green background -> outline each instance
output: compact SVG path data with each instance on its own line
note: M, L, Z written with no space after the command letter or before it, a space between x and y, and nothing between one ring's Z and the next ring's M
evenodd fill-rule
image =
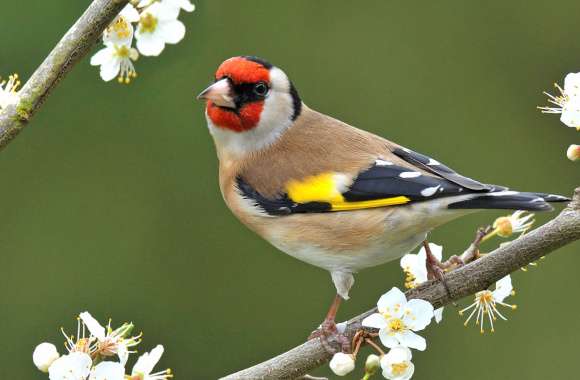
M578 133L560 124L557 116L543 116L534 108L547 102L541 92L580 68L579 1L364 1L197 1L197 11L180 16L188 28L185 39L156 58L141 58L136 65L140 77L129 86L101 82L97 70L84 58L59 86L29 126L0 155L0 379L47 379L33 367L30 354L37 343L47 340L61 345L60 325L74 332L76 314L88 308L98 319L131 320L146 333L141 351L162 342L167 350L160 367L172 367L178 379L210 379L253 364L300 343L321 320L335 291L326 272L282 254L242 226L227 210L218 191L217 162L200 103L193 97L209 83L218 64L232 55L249 54L264 57L288 72L308 106L434 157L469 176L518 189L569 194L578 183L580 166L565 159L567 145L578 142ZM516 312L507 312L510 321L498 323L495 334L481 336L475 325L465 329L455 307L447 307L443 324L425 330L429 350L415 353L416 379L522 379L573 378L577 374L579 322L578 242L543 260L537 268L514 274ZM0 28L0 74L17 71L26 79L88 4L86 0L3 1ZM369 308L391 286L402 286L403 276L396 262L359 273L351 298L339 312L342 319ZM489 222L501 213L487 212L464 218L435 231L431 240L445 245L445 254L457 253L468 244L476 227ZM541 223L556 214L538 216ZM361 363L352 378L363 374ZM330 374L326 366L315 374Z

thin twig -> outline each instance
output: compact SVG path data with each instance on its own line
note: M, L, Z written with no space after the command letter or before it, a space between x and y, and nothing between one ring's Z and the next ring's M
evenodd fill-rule
M56 45L48 56L36 70L25 84L19 93L21 99L19 104L9 106L0 113L0 149L6 146L28 123L30 119L42 105L50 93L78 61L83 58L101 36L104 30L127 3L129 0L94 0L88 8Z
M486 288L503 277L580 238L580 187L575 190L574 200L556 218L540 227L480 258L447 274L445 279L452 294L450 296L440 282L430 281L406 292L406 297L423 299L431 303L437 308ZM314 339L264 362L225 377L225 379L296 379L329 361L332 354L324 348L319 339ZM348 320L345 334L351 337L362 328L361 321L367 316L376 312L376 307ZM339 342L330 342L336 349L340 350Z

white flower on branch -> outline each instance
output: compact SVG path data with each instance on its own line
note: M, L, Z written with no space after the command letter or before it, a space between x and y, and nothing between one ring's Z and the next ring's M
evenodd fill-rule
M173 377L171 369L167 369L159 372L152 373L155 366L159 361L164 351L163 345L157 345L151 352L147 353L147 352L140 356L137 361L132 370L132 376L138 376L138 379L143 380L165 380Z
M10 105L19 103L20 99L18 92L18 88L21 83L18 74L14 73L15 74L10 75L7 82L6 80L2 81L0 77L0 112L5 108Z
M103 42L107 43L110 42L117 44L130 44L132 40L134 31L133 25L131 23L139 21L140 17L139 13L131 4L127 4L120 13L105 30L103 34Z
M490 331L494 333L494 321L496 321L498 317L504 320L508 319L502 315L498 309L499 305L515 310L518 307L515 305L504 303L504 299L511 295L515 294L512 284L510 275L508 275L496 282L495 290L492 291L488 290L481 291L476 293L474 303L458 312L461 316L467 311L472 310L464 324L466 327L474 315L476 315L475 324L480 326L480 332L485 333L485 328L486 318L489 322L490 326Z
M100 76L105 81L109 81L118 76L118 81L121 83L130 83L131 79L137 76L135 69L132 62L137 60L139 55L136 49L132 48L129 43L121 44L117 44L113 42L109 42L105 43L105 47L92 56L90 62L94 66L100 66Z
M340 352L335 354L334 354L329 364L330 369L338 376L344 376L351 372L355 369L355 360L353 355Z
M567 150L567 158L571 160L571 161L575 161L580 160L580 145L573 144L569 146L569 147Z
M526 211L519 210L510 215L497 218L494 222L493 225L494 230L484 237L483 241L495 235L506 238L516 233L525 233L531 228L535 221L533 218L535 215Z
M377 304L378 312L366 317L362 322L363 326L379 329L379 337L383 345L390 348L401 346L412 348L423 351L426 347L426 342L424 338L414 333L414 331L419 331L424 329L431 321L434 312L433 307L429 302L418 299L414 299L407 301L405 294L397 288L392 288L390 291L380 297Z
M137 41L136 45L140 53L146 56L158 56L163 50L166 43L175 44L181 41L185 34L185 27L183 23L177 19L180 10L173 5L164 1L154 3L145 9L141 14L140 19L135 35Z
M400 261L400 265L406 275L405 282L405 286L407 289L411 289L428 280L427 269L427 255L424 247L422 247L417 254L407 254L402 257ZM429 243L430 250L439 261L442 261L442 255L443 247L433 243ZM435 320L438 324L442 319L444 307L435 310L434 313Z
M37 368L41 371L46 373L51 364L57 359L59 358L59 354L56 348L53 344L44 342L38 345L35 349L33 353L33 362Z
M128 349L137 345L141 342L141 334L132 337L128 337L134 326L132 323L125 323L120 327L114 330L111 327L111 320L105 329L90 313L85 311L80 314L81 319L91 334L96 340L96 347L95 352L103 356L110 356L117 355L123 366L127 361L129 353L134 352Z
M392 380L407 380L411 378L414 372L414 364L411 362L412 356L411 350L405 347L398 346L392 348L387 354L382 357L380 362L383 376L387 379Z
M565 77L564 84L564 88L560 87L557 83L553 84L560 94L554 95L544 92L544 94L548 96L548 102L552 104L552 106L537 107L544 113L561 114L560 121L566 125L580 130L580 73L570 73Z
M125 369L123 364L115 362L107 361L100 363L92 369L89 376L89 380L125 380Z
M92 364L92 361L89 355L83 352L72 352L61 357L53 362L49 369L49 380L84 380L89 376Z

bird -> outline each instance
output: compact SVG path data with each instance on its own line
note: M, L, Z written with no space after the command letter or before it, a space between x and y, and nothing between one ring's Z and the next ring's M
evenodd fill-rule
M253 56L236 56L226 60L217 67L213 83L196 97L206 102L205 113L208 128L214 142L219 162L219 186L226 205L240 221L279 250L300 260L329 271L337 292L320 327L318 336L338 335L335 319L341 301L349 298L349 292L354 283L353 273L397 259L425 243L430 231L454 219L483 209L508 209L538 211L552 210L551 202L566 202L569 198L554 194L514 191L502 186L490 185L462 175L435 159L311 109L302 100L295 86L283 70L263 59Z

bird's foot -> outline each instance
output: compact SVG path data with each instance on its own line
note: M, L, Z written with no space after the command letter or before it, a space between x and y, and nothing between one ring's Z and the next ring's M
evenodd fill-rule
M319 338L323 346L329 353L334 354L339 351L335 348L339 345L341 349L341 352L351 352L351 346L350 341L347 336L338 329L334 320L329 320L325 319L318 329L315 330L309 335L308 340Z
M426 263L428 278L429 280L435 279L441 282L445 288L448 296L452 299L452 295L448 286L445 276L446 263L450 260L454 257L456 258L452 260L458 260L462 262L460 258L456 256L453 256L445 263L441 263L433 254L430 249L428 242L424 240L423 244L426 252Z

